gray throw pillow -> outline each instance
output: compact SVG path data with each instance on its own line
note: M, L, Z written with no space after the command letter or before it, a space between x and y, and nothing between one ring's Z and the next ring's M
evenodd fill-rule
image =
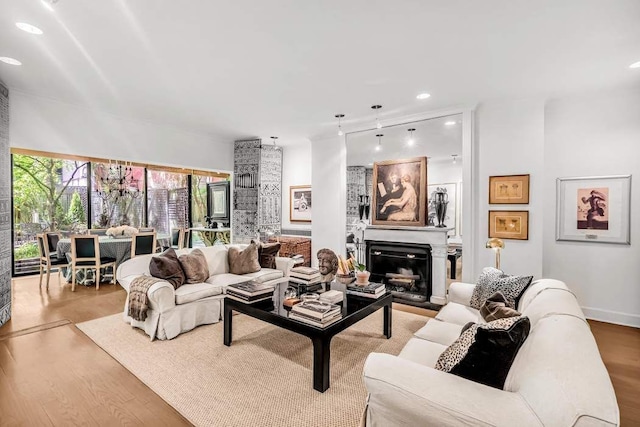
M281 246L280 242L272 243L265 243L258 241L252 240L251 243L255 243L258 247L258 251L259 263L261 268L265 268L276 269L276 258L280 250Z
M255 243L251 243L243 250L241 250L236 247L229 247L228 252L228 256L230 273L235 274L245 274L260 271L261 267L259 262L258 251L258 247Z
M199 249L193 249L190 253L181 255L178 258L186 277L185 283L190 284L205 282L209 277L209 273L207 261L203 252Z
M185 283L185 274L174 249L168 249L159 256L155 256L150 259L149 269L151 276L166 280L168 282L176 289Z
M504 296L506 300L506 306L515 309L518 301L522 294L531 283L533 276L510 276L505 274L500 270L490 267L483 269L474 289L470 302L470 306L479 310L488 298L496 292L501 292Z
M506 306L506 299L501 292L496 292L487 299L480 309L480 313L485 321L489 322L503 318L519 316L522 314L516 310Z

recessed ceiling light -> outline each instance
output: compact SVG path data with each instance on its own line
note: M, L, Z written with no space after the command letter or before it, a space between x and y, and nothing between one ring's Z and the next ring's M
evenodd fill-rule
M421 93L416 96L417 99L421 100L429 98L431 95L428 93Z
M636 62L630 65L629 68L635 69L636 68L640 68L640 61L638 62Z
M449 121L445 122L445 125L448 126L452 126L456 124L456 122L454 121Z
M0 61L11 65L17 65L15 66L22 65L22 64L19 60L9 57L0 57Z
M43 31L40 29L30 24L21 22L17 22L16 25L18 28L26 32L37 35L42 35Z

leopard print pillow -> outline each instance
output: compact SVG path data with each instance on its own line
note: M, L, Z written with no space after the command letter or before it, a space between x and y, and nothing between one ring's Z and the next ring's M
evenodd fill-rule
M517 302L522 294L531 283L533 276L510 276L505 274L500 270L490 267L483 269L475 287L470 302L470 306L479 310L488 298L496 292L501 292L504 296L506 300L506 306L510 308L516 309Z
M464 331L457 340L449 346L440 356L435 366L435 369L446 372L451 372L452 369L462 361L467 354L471 346L476 340L476 335L479 328L490 330L501 329L507 330L519 320L523 319L523 316L517 316L497 320L482 324L474 324Z

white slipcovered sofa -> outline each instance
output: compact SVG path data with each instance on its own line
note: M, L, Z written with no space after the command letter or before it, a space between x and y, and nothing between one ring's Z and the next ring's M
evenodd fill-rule
M520 349L508 374L503 391L434 369L439 355L460 336L461 328L468 322L484 322L478 311L469 306L475 284L453 283L449 290L448 304L410 339L398 356L376 353L370 354L364 366L364 381L369 394L366 415L366 425L372 427L385 426L535 426L619 426L619 410L612 385L587 322L574 296L563 282L550 279L542 279L533 282L520 299L518 311L529 317L531 324L530 334Z
M290 258L276 257L276 269L263 268L257 272L241 275L229 274L228 255L228 247L233 246L243 249L248 245L217 245L199 248L204 254L207 261L210 276L204 283L192 284L185 284L174 290L173 286L164 280L152 285L147 293L149 300L149 309L145 321L136 321L128 315L128 297L125 304L123 316L126 322L145 331L153 339L171 339L200 325L220 322L222 303L228 285L243 282L249 279L268 284L277 283L287 276L294 262ZM149 260L158 254L137 256L119 265L116 274L117 282L129 293L130 284L137 277L149 274ZM175 251L178 256L189 252L194 249L183 249Z

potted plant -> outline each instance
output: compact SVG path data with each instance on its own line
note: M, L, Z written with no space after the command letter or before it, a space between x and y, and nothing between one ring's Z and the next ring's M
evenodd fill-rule
M358 261L353 260L353 264L355 269L356 283L357 285L366 286L369 282L370 272L366 270L366 265L356 262Z

